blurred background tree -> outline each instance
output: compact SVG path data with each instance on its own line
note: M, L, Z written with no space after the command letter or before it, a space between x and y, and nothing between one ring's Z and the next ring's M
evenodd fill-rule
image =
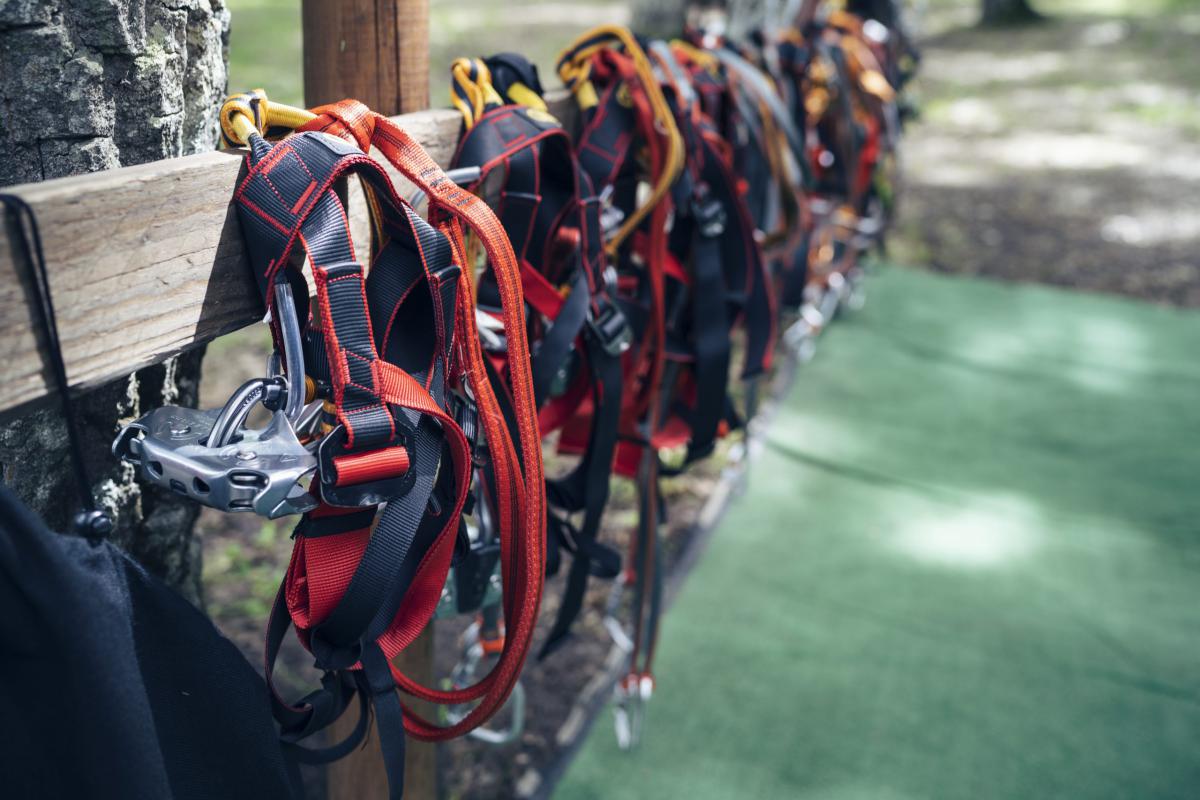
M1038 19L1040 15L1033 9L1028 0L981 0L981 23L985 25L1001 25L1032 21Z

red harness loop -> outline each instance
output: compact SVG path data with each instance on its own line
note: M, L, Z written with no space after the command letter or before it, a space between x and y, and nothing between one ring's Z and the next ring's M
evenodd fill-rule
M324 105L311 110L318 116L297 130L310 131L318 131L341 137L355 143L364 153L369 152L374 135L375 121L379 116L362 103L352 100L344 100L340 102Z
M531 641L539 607L544 567L545 489L528 347L524 332L521 271L499 221L485 203L452 182L406 130L351 99L316 109L319 116L303 128L333 134L377 151L430 198L430 221L449 241L456 264L468 265L463 237L464 225L479 238L497 275L511 359L508 375L517 425L517 441L513 441L490 383L475 324L475 289L471 269L464 269L459 280L455 361L478 404L480 421L490 448L497 490L495 499L500 536L506 634L503 650L492 671L474 686L445 692L419 685L392 666L397 686L413 696L440 704L480 703L461 721L447 728L434 724L406 708L405 727L416 739L441 740L457 736L484 722L502 706L519 675ZM389 658L414 639L434 610L452 553L452 539L445 536L444 543L431 550L420 567L411 589L420 600L403 618L397 620L378 641ZM381 378L386 391L406 389L406 373L385 371Z

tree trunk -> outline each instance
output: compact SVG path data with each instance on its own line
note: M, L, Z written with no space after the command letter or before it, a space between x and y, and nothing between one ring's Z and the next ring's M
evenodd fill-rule
M1040 18L1039 14L1033 9L1028 0L981 0L981 25L1007 25L1033 21Z
M211 149L216 143L217 113L226 86L226 51L229 15L222 0L0 0L0 106L6 110L0 128L0 185L36 181L134 164ZM76 406L85 443L85 456L98 500L112 513L116 524L115 539L151 570L197 603L200 599L198 543L192 542L192 527L199 510L193 503L136 483L132 470L113 459L108 448L120 425L159 404L196 404L202 351L198 349L85 394ZM70 475L65 429L56 404L0 426L0 479L57 530L67 530L77 496ZM45 255L53 270L54 252Z

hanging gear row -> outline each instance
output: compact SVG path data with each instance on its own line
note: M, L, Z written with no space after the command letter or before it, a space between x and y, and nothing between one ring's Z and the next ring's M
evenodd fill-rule
M291 625L324 674L320 687L296 703L271 693L286 751L305 764L339 759L361 742L373 707L393 796L403 791L404 734L435 741L471 732L488 741L508 741L519 733L524 702L517 682L532 641L545 576L566 569L564 596L539 655L545 658L567 640L592 576L614 580L604 623L628 655L628 671L616 687L617 732L622 748L636 744L654 683L652 667L662 601L662 476L679 474L754 416L757 384L770 369L782 317L795 318L782 337L803 357L840 307L861 297L860 255L881 238L891 208L901 90L916 60L894 16L833 11L802 27L762 30L738 47L712 27L689 28L679 41L647 41L620 27L600 27L579 38L560 55L556 69L579 109L575 132L551 116L536 67L511 53L454 62L452 99L465 124L450 170L444 173L403 128L351 99L308 112L269 102L262 90L229 97L220 114L225 142L251 150L234 201L276 346L265 377L246 383L221 410L156 409L122 431L113 448L148 480L216 508L275 517L299 513L293 555L267 626L267 681ZM477 614L448 688L421 687L392 663L437 614ZM598 539L612 474L636 481L639 520L625 557ZM370 210L370 264L358 262L340 185L356 174ZM301 742L329 725L357 699L362 723L343 741L316 749ZM565 475L543 475L542 439L554 433L557 451L576 459ZM425 720L401 701L401 694L441 705L441 720ZM503 731L480 728L515 692L510 727ZM403 199L372 150L419 190ZM264 429L248 428L248 414L260 404L271 413ZM729 385L735 360L743 392ZM310 301L305 264L317 291Z

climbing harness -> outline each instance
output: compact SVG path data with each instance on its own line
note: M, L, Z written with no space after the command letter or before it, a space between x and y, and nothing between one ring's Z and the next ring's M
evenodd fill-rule
M635 480L639 497L638 520L623 573L612 592L606 622L618 644L627 643L631 668L616 688L618 738L623 748L637 744L645 707L653 688L652 665L661 608L662 574L661 526L666 519L658 477L675 473L712 452L718 437L741 423L728 393L732 330L742 324L748 332L742 378L751 383L769 367L774 333L774 306L754 227L734 173L733 153L703 109L689 73L667 42L644 43L622 28L604 27L585 34L559 56L558 71L579 104L582 129L575 143L579 161L605 199L605 233L617 276L617 300L634 329L635 344L624 360L626 385L615 471ZM627 635L616 621L619 604L626 594L631 600L633 625ZM660 463L660 452L682 450L683 456L670 468Z
M556 68L579 110L565 125L550 114L537 69L512 52L453 62L451 100L464 121L450 171L443 172L403 128L350 99L311 112L271 103L260 90L230 97L220 115L226 145L248 146L247 171L233 198L276 348L262 376L241 386L221 409L156 408L121 431L113 447L145 480L214 508L275 518L299 514L293 554L268 623L265 673L285 749L297 761L323 764L347 754L365 738L370 710L378 725L393 798L402 791L404 734L430 742L464 734L498 745L520 738L527 708L520 673L531 644L544 579L567 566L563 599L540 656L567 642L592 577L613 579L602 621L628 663L614 690L615 729L621 749L638 745L654 688L653 664L663 600L665 507L660 482L713 452L719 439L754 415L758 380L770 371L777 337L804 358L839 310L862 302L860 255L880 241L890 213L891 170L901 118L899 92L916 59L889 0L872 0L822 12L802 26L765 27L737 46L713 30L689 29L680 41L648 41L614 25L586 32L560 54ZM419 686L392 663L434 617L469 617L456 666L438 688ZM272 670L289 626L323 672L321 687L294 703L272 687ZM613 474L635 482L638 518L623 557L598 539ZM351 239L345 193L353 176L365 195L372 230L369 258L360 260ZM361 722L343 741L315 750L305 743L357 701ZM564 475L545 478L541 439L550 436L558 452L577 458ZM433 721L411 712L401 694L440 706ZM407 201L397 195L383 161L416 187ZM781 337L776 336L781 306L798 315ZM734 360L744 389L737 401L729 383ZM259 406L268 422L249 424Z
M636 479L639 498L638 523L630 542L628 561L612 592L631 591L633 621L628 673L618 684L616 691L618 722L628 699L622 688L634 682L652 686L651 663L656 636L661 577L653 558L660 536L657 446L666 431L671 399L667 361L667 317L684 312L681 300L674 308L667 307L668 221L671 214L670 190L684 168L684 143L653 67L640 42L625 28L605 26L584 34L559 55L557 72L573 95L580 112L580 132L575 141L579 162L606 203L602 213L606 246L617 275L617 300L633 328L634 344L623 356L624 391L615 472ZM640 723L641 706L631 709Z
M271 515L303 510L290 565L268 625L266 664L268 683L285 632L292 624L324 673L322 687L293 706L272 692L272 707L290 751L300 762L323 763L347 754L365 736L368 704L374 709L393 797L403 792L403 732L425 740L447 739L479 726L501 707L513 688L529 647L540 598L544 553L544 489L532 383L522 319L523 303L515 259L498 221L482 202L453 184L403 128L350 99L309 113L270 104L261 92L231 97L221 112L226 138L250 145L249 170L234 196L250 260L268 312L283 374L246 385L220 413L190 417L208 432L174 451L183 457L160 470L182 482L200 457L229 458L249 465L278 456L260 493L239 503ZM463 514L480 510L467 503L473 481L478 481L499 541L506 639L492 671L472 685L443 690L422 687L398 671L391 660L416 638L437 608L457 542L466 535ZM500 279L499 312L509 328L506 344L517 357L505 380L511 401L501 412L475 332L475 284L466 261L465 229L483 246ZM369 269L358 264L337 182L348 175L358 176L367 195L374 232ZM147 456L171 453L171 426L144 417L117 440L144 470L157 471ZM337 718L357 694L363 712L357 729L341 743L315 751L299 743ZM429 222L398 197L380 163L364 154L371 146L429 198ZM404 706L397 691L437 704L475 706L443 727ZM245 410L258 402L273 410L272 423L261 432L244 429ZM261 135L274 125L301 129L274 145ZM317 288L314 303L299 268L305 255ZM195 473L182 489L202 492L206 473ZM276 477L289 487L282 505L274 505ZM307 500L300 498L301 472L310 477ZM309 423L305 402L321 404ZM236 486L244 477L232 470L224 475Z
M542 436L561 430L560 449L580 454L577 464L564 476L548 480L548 574L557 573L563 550L573 554L560 609L542 650L543 657L564 643L580 610L589 576L612 578L619 572L619 555L596 539L602 514L606 505L622 400L621 357L633 339L628 323L613 297L615 275L609 268L602 234L601 201L575 157L571 137L547 111L536 67L521 56L507 52L484 59L459 59L452 65L452 100L463 116L464 130L452 163L458 169L476 171L468 187L490 202L503 224L518 258L528 312L526 326ZM500 377L510 368L503 325L495 325L485 347ZM497 275L488 269L480 275L481 311L494 310ZM571 518L582 512L578 525Z

